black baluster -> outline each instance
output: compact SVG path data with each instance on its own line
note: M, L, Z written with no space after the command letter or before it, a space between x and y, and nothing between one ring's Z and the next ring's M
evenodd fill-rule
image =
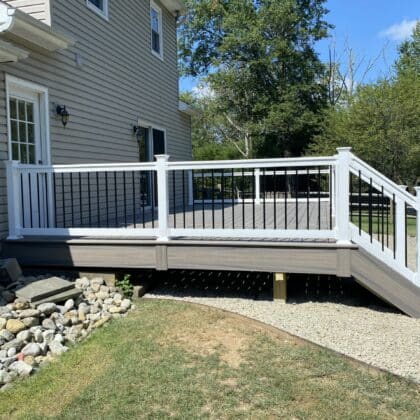
M284 193L285 199L284 203L285 221L285 228L287 231L288 227L288 219L287 221L288 211L287 205L288 197L288 179L287 170L286 168L284 172L285 180L285 184Z
M176 228L176 172L174 169L172 172L172 184L173 202L173 216L174 228Z
M274 229L277 229L277 215L276 208L277 202L276 197L277 193L276 176L276 168L273 168L273 176L274 196L273 201L274 217L274 221L273 219L274 225Z
M117 227L119 226L118 215L118 204L117 185L117 173L118 172L114 171L114 203L115 217L115 221L114 226Z
M124 227L127 228L127 211L126 192L126 173L127 172L123 171L123 196L124 204L123 202L124 212Z
M253 168L252 171L253 171L252 186L252 205L253 229L255 229L255 198L256 192L255 185L256 181L255 172L255 168Z
M205 228L205 174L203 169L201 172L202 196L202 224L204 230Z
M80 227L82 227L83 223L83 213L82 194L82 181L81 172L79 172L78 175L79 193L79 203L80 221Z
M231 193L232 209L232 229L236 228L235 227L235 185L234 174L234 170L232 167L231 174L232 179L231 183L232 189Z
M88 211L89 223L89 227L92 227L92 223L91 206L91 197L90 180L90 172L87 173L88 187Z
M321 227L321 178L320 167L318 167L318 228L320 231Z
M74 173L70 172L70 186L71 204L71 220L72 226L70 227L75 227L74 210L74 200L73 181L73 174Z
M39 178L39 172L37 172L36 176L37 192L37 196L38 214L38 226L40 229L41 225L41 213L40 196Z
M359 169L358 182L358 209L359 229L359 235L361 235L362 225L362 179L361 172Z
M369 213L368 211L369 217L369 230L370 242L374 241L373 240L372 236L373 234L373 223L372 216L373 218L372 199L372 178L370 178L369 187Z
M211 170L212 182L212 227L214 230L215 226L215 184L214 173L214 169Z
M308 167L306 173L307 187L306 202L307 228L309 231L310 225L310 174L309 169Z
M133 205L133 224L134 228L137 228L136 215L136 197L135 178L135 172L133 171L131 172L132 176L132 187Z
M263 180L262 185L263 189L263 193L262 191L263 197L263 229L266 229L266 170L264 167L262 172Z
M153 171L149 171L150 173L150 179L153 181L151 187L151 202L152 224L152 228L156 227L155 226L155 177L155 172Z
M298 200L298 167L295 171L295 225L297 231L298 229L298 209L299 205Z
M48 181L47 177L48 175L46 172L44 175L45 191L45 195L46 213L46 227L49 228L50 226L49 207L49 202L48 198L49 196L48 185Z
M145 227L145 211L146 199L145 192L143 189L144 186L145 188L145 184L142 185L142 180L145 181L146 181L148 177L146 172L146 176L140 172L140 197L141 201L142 217L142 224L143 230Z
M388 197L387 196L386 214L386 240L387 248L389 248L389 216L391 203L391 199Z
M109 201L108 182L108 172L105 172L105 186L106 204L106 223L108 229L109 227Z
M225 192L224 183L224 169L221 169L221 186L222 204L222 228L223 230L225 226L225 222L224 205L225 205L224 198L224 190Z
M182 170L182 194L183 198L182 200L183 218L183 227L185 230L186 224L186 203L185 184L185 170ZM193 204L194 202L194 174L192 169L191 171L192 177L191 179L193 192L192 196Z
M63 226L65 229L66 225L66 217L65 200L64 181L64 173L61 173L61 182L62 200L62 204L63 208L62 212L63 216ZM32 219L31 221L31 226L32 224Z
M381 223L382 241L382 249L384 252L384 188L382 185L381 190Z
M352 172L349 173L350 183L350 203L350 220L352 224L353 222L353 176Z
M24 191L24 187L23 174L21 171L20 176L20 182L21 188L20 186L21 192L21 209L22 227L25 228L26 228L25 214L25 210Z
M97 226L99 227L101 226L100 215L100 200L99 181L99 172L97 172L95 173L96 183L96 187L97 195L96 193L97 209Z
M408 207L406 202L404 203L405 219L405 247L404 251L405 259L405 266L408 267L408 254L407 252L408 242L407 227Z

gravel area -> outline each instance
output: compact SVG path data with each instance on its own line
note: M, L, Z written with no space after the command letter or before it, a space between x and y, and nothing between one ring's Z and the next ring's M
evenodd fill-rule
M420 383L420 319L414 319L382 306L353 306L342 301L318 302L311 301L285 304L274 302L269 298L254 300L249 297L222 296L216 293L195 289L178 289L161 285L144 296L149 298L174 299L207 305L226 310L255 319L372 365L411 379Z

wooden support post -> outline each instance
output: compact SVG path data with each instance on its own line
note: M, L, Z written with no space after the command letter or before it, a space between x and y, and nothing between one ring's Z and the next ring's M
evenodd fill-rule
M273 299L282 303L286 303L287 297L287 275L284 273L274 273L273 276Z

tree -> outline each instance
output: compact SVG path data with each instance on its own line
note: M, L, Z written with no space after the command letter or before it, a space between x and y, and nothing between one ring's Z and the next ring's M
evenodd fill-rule
M184 75L205 77L214 95L208 105L218 123L217 136L213 139L217 143L232 144L241 157L248 158L266 156L299 155L319 130L321 112L327 104L326 85L321 81L324 68L314 49L315 42L327 36L329 26L323 19L327 12L323 5L326 0L187 0L188 14L180 25L180 62Z
M419 181L420 155L420 115L419 111L420 97L420 88L419 67L420 59L419 38L420 33L418 24L411 39L403 44L399 50L399 56L394 67L394 75L388 80L380 80L370 85L358 86L351 102L344 104L338 104L328 110L322 133L316 137L315 142L309 147L309 153L322 154L333 154L338 146L351 146L353 151L377 169L391 178L399 184L415 185Z

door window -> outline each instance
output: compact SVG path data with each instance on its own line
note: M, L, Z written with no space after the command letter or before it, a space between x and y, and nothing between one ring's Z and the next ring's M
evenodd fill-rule
M30 101L21 99L16 97L9 97L10 121L10 128L11 150L12 159L27 164L36 164L35 134L35 103Z

